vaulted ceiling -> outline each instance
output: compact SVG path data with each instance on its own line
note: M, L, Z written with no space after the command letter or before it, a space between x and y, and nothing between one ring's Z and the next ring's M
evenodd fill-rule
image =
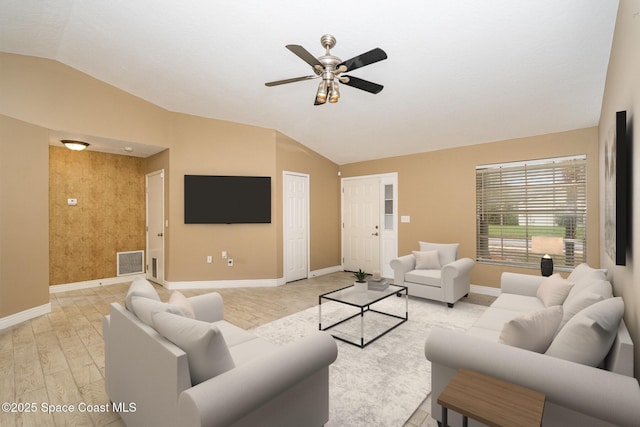
M194 0L180 2L173 0L0 0L0 51L48 58L59 61L168 110L276 129L340 164L594 126L598 123L618 4L615 0L567 0L347 1L254 0L234 1ZM331 53L345 60L377 47L385 50L389 59L352 71L353 75L385 86L377 95L342 85L339 103L314 106L317 79L266 88L264 82L313 74L311 67L284 47L288 44L300 44L316 57L325 54L319 37L330 33L338 40Z

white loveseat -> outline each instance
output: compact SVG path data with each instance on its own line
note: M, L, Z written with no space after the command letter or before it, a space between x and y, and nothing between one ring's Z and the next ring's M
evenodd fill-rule
M419 241L419 251L391 260L390 265L394 272L394 284L407 286L409 295L448 303L448 307L453 307L455 302L461 298L468 295L470 288L470 272L474 265L474 261L469 258L458 259L458 243L446 244L425 242Z
M132 308L138 315L117 303L111 303L110 313L103 321L105 348L105 385L108 398L122 409L119 413L127 426L279 426L323 426L329 419L329 366L337 358L337 345L330 335L319 332L282 347L276 346L238 327L223 320L223 300L217 292L184 299L176 305L161 302L151 284L138 278L132 285L125 305ZM185 345L185 338L193 337L190 321L210 338ZM203 369L213 369L214 377L202 379ZM158 329L183 345L184 350L160 334ZM196 320L189 318L189 310Z
M425 345L425 356L431 361L432 417L441 421L441 408L437 403L437 398L459 368L467 368L544 393L546 397L542 426L638 426L640 422L640 388L634 376L633 359L633 343L621 317L623 310L622 300L611 296L611 287L602 270L594 270L583 264L575 269L566 280L574 284L559 308L554 302L548 308L540 297L544 281L542 277L509 273L503 273L501 283L502 293L474 325L465 334L443 329L434 329L427 338ZM449 410L449 425L461 425L461 416ZM538 313L553 313L557 316L558 310L561 314L553 321L538 317ZM527 346L540 347L534 351ZM545 288L555 292L558 288ZM470 425L476 425L471 419Z

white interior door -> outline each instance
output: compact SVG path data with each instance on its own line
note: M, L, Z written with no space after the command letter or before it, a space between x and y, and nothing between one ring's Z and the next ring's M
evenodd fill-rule
M347 271L357 271L361 269L369 273L380 272L380 211L380 177L371 178L343 179L343 185L342 203L343 209L343 269Z
M149 280L159 283L164 286L164 233L165 229L164 218L164 171L162 170L146 175L146 182L147 189L146 196L146 225L147 235L146 239L147 243L147 268L146 275Z
M283 266L285 283L308 277L309 267L308 263L309 253L309 214L308 210L309 202L309 176L290 172L283 172L283 179L283 252Z

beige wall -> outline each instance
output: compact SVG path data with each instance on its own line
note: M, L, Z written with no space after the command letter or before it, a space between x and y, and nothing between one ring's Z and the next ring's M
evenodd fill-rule
M277 222L281 217L281 170L296 170L295 165L302 165L312 177L312 208L319 208L322 214L311 219L312 258L311 268L333 267L339 259L338 225L339 193L335 180L338 166L289 139L285 141L272 130L172 113L52 60L1 53L2 77L0 81L0 117L3 123L2 170L2 267L0 286L0 317L48 302L49 268L48 182L49 132L54 130L166 147L165 151L146 160L144 173L165 169L165 217L170 222L165 234L166 279L173 282L237 279L276 279L282 276L282 234ZM185 225L183 215L183 175L193 173L272 176L273 194L273 224ZM16 184L9 179L18 167L31 174L24 184ZM31 221L29 227L20 227L25 217L15 219L19 210L26 210L38 220ZM236 262L231 269L223 264L219 254L226 249ZM27 264L29 268L28 280L15 280L23 272L17 268ZM30 194L13 205L7 195ZM296 146L302 152L291 156L289 148ZM37 264L43 268L41 280L33 280L39 271ZM206 255L213 255L213 264L206 264ZM36 292L16 291L32 287ZM41 170L44 175L34 174L33 169ZM9 256L5 247L14 250ZM40 253L44 247L46 257Z
M310 213L309 233L310 237L310 271L340 266L340 183L338 175L338 166L334 163L285 135L276 132L277 153L276 168L277 184L276 188L277 200L282 200L282 177L283 171L302 173L309 175ZM278 277L282 277L282 238L278 242ZM277 225L282 226L282 201L276 206L277 212ZM277 235L282 236L282 229Z
M410 216L410 223L399 223L398 251L401 256L417 248L417 240L440 242L460 242L460 256L475 259L476 234L475 200L475 169L476 165L581 154L587 154L588 220L588 260L591 265L598 265L599 239L598 226L599 222L598 199L598 161L597 128L589 128L573 131L457 148L345 165L341 166L342 177L347 177L394 172L398 172L398 214ZM472 284L499 287L500 274L506 270L503 266L477 264L472 271ZM507 269L507 270L539 275L538 269Z
M49 284L54 285L115 277L117 273L115 260L117 251L145 250L145 159L128 156L89 151L75 152L62 147L49 146L49 231L50 263ZM67 198L75 198L79 203L75 206L68 206Z
M171 118L169 139L172 143L170 153L171 172L164 185L169 185L170 200L169 205L168 247L171 255L166 264L168 268L166 278L170 281L204 281L234 279L275 279L277 275L275 208L277 201L272 199L272 224L184 224L184 174L220 175L251 175L272 177L272 190L274 194L276 153L275 144L275 132L271 130L187 115L173 114ZM234 266L229 268L221 257L223 249L234 259ZM211 264L205 263L208 255L214 257Z
M49 263L48 211L48 133L46 129L0 115L0 318L49 303L48 287Z
M0 113L30 123L49 129L149 144L159 146L166 146L166 128L169 112L132 95L55 61L0 52L0 62L2 66L2 77L0 81Z
M633 130L632 181L631 186L633 192L629 201L632 208L631 241L626 266L617 266L602 249L600 252L600 260L602 265L610 270L615 294L623 297L625 305L625 320L635 345L635 376L640 379L640 270L634 267L640 265L640 166L640 149L638 149L638 129L640 106L640 31L640 23L637 15L640 10L640 0L621 0L620 2L607 76L599 127L599 141L601 165L604 165L604 146L608 138L615 133L615 112L623 110L627 110L627 120ZM601 171L600 199L601 207L600 235L604 237L604 202L605 198L604 175Z

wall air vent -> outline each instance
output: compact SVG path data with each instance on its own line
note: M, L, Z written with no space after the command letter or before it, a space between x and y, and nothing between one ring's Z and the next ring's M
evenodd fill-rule
M117 252L117 276L122 276L127 275L144 273L144 250L137 250L139 251Z

